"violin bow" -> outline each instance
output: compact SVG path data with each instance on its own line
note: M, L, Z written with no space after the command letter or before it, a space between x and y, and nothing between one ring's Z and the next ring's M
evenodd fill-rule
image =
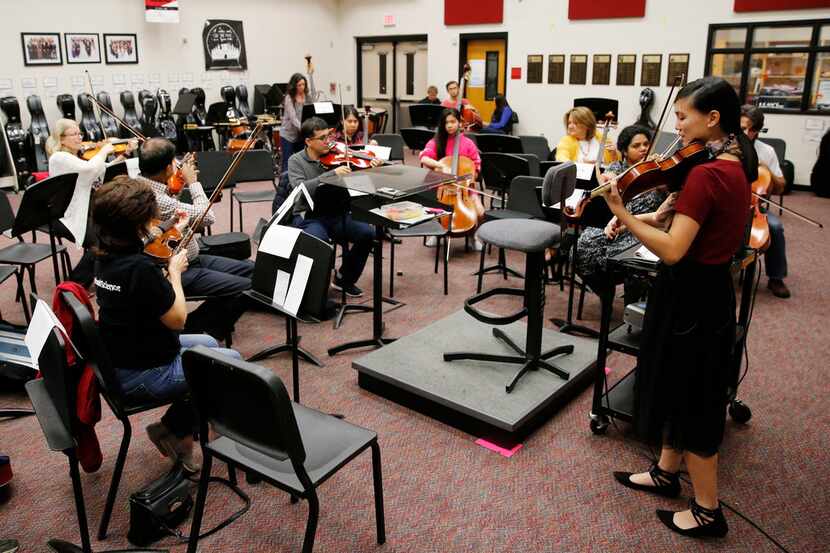
M786 212L791 214L823 230L823 224L806 216L801 214L796 211L786 207L779 203L774 201L754 192L751 192L752 195L756 197L760 200L767 203L775 206L781 209Z
M665 103L663 107L654 137L650 142L649 147L644 158L647 159L652 152L660 133L661 133L668 118L665 116L679 79L681 83L685 77L685 73L677 76L673 82ZM668 150L668 149L663 152L663 156ZM671 145L673 146L677 143L676 141Z
M97 116L100 127L105 140L109 138L106 129L101 120L101 111L98 107L96 102L92 102L94 109L97 110ZM92 100L95 96L95 93L91 76L88 70L85 71L87 78L87 82L89 89L88 95Z
M342 133L344 138L345 150L345 154L347 166L349 162L349 139L345 129L346 120L345 119L345 107L343 103L342 92L342 84L338 83L339 99L340 102L341 120Z
M177 246L173 253L174 255L185 249L195 234L195 230L201 226L207 214L217 200L222 190L238 167L244 154L250 150L263 126L263 122L258 122L256 126L240 150L233 157L231 163L225 172L209 198L208 204L199 216L193 221L188 226L187 232L184 238Z
M105 106L92 95L90 95L90 99L97 108L112 117L124 128L136 137L139 141L146 141L146 137L138 131L133 128L111 110ZM85 70L89 79L91 89L91 78L88 70Z

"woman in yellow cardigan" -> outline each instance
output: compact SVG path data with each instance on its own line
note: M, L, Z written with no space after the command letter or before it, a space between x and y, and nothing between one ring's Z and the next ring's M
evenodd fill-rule
M558 143L556 149L556 161L570 161L594 164L600 151L604 150L604 163L611 163L617 159L616 151L610 141L604 149L600 144L601 135L597 129L597 123L593 112L586 107L574 107L564 114L564 123L567 133Z

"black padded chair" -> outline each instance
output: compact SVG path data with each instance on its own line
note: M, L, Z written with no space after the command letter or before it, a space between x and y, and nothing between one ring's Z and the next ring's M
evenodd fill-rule
M196 553L208 488L208 482L214 458L254 474L265 482L309 503L309 513L302 549L304 553L313 551L320 503L315 489L366 449L371 448L373 473L377 542L382 545L385 540L381 457L376 433L327 414L291 401L281 380L269 369L250 363L226 357L202 346L198 346L183 353L184 372L197 408L203 463L187 552ZM209 424L221 436L209 442ZM350 487L348 494L356 491Z
M118 137L120 134L120 126L116 119L111 115L101 110L100 113L100 123L107 136L112 137ZM110 96L106 91L98 91L97 96L98 102L113 112L113 108Z
M249 102L249 98L247 86L243 84L239 84L236 88L237 109L241 116L248 118L252 114Z
M70 261L65 246L56 244L57 231L50 231L50 244L45 244L24 242L22 237L24 233L40 230L42 226L54 224L63 213L74 189L77 172L45 179L28 187L22 199L16 216L6 194L0 194L0 234L10 230L12 237L17 238L18 242L0 249L0 264L8 264L18 266L24 271L28 271L31 292L37 294L35 270L36 265L42 261L52 259L56 286L61 279L58 263L59 255L65 277L68 270ZM53 202L56 207L42 206L40 202L29 204L35 198L44 199L49 202ZM48 191L48 199L42 196Z
M75 101L71 94L59 94L56 99L56 103L62 117L71 120L76 120L76 110Z
M517 364L522 366L505 387L507 393L512 392L519 379L531 370L544 369L566 380L570 377L568 372L550 361L553 356L572 354L574 345L562 345L542 353L542 333L544 317L544 303L545 289L543 275L546 248L558 247L560 238L560 227L549 222L531 219L519 220L505 220L488 221L478 228L477 236L485 244L491 244L496 247L520 251L526 254L524 289L506 288L495 288L468 298L464 304L465 311L479 321L493 325L507 325L527 316L527 330L525 347L521 348L497 327L492 329L493 336L508 347L514 355L498 355L476 352L448 352L443 355L444 361L469 360ZM523 308L507 316L495 316L479 310L474 305L497 295L523 296Z
M78 373L78 368L67 366L64 348L66 343L58 330L53 328L38 358L41 378L29 381L26 385L26 390L50 451L59 451L67 456L81 543L80 547L62 540L52 539L47 544L50 549L57 553L92 553L85 503L80 475L77 448L79 438L72 414L75 404ZM120 553L152 553L164 553L168 550L152 549L120 549Z
M515 176L510 185L510 193L507 198L506 208L485 211L482 222L494 220L519 219L545 219L545 214L540 203L537 191L542 185L543 179L532 176ZM484 267L486 248L482 248L481 252L479 269L477 273L477 293L481 292L484 275L491 272L501 272L506 281L508 273L523 279L522 274L508 267L506 263L506 257L504 248L498 248L498 264L488 267Z
M235 181L237 185L230 193L230 230L233 231L233 205L235 200L239 205L238 209L239 215L240 232L244 232L243 205L251 203L272 202L276 195L278 183L272 156L268 150L250 150L244 157L245 170L236 175ZM272 184L273 189L257 190L239 190L238 185L245 182L261 182L266 180Z
M132 435L132 427L128 417L168 404L170 402L150 402L137 405L128 403L125 399L114 368L111 364L109 356L94 320L86 307L71 292L62 292L61 298L70 309L73 319L73 342L86 362L92 366L101 393L114 415L121 423L124 430L111 481L98 533L98 540L106 539L109 524Z
M523 149L522 142L519 137L502 134L479 133L477 136L477 145L481 153L492 152L512 154L518 154L525 153Z
M134 129L140 128L141 124L136 110L135 97L131 91L122 91L120 94L120 101L124 110L124 114L123 119L125 123ZM131 138L134 136L126 129L121 127L120 134L121 138Z
M375 134L371 137L381 146L389 147L391 150L389 160L392 161L404 161L404 148L405 144L401 135L397 134Z
M400 129L400 134L404 142L409 149L415 151L419 151L423 150L428 142L435 136L435 132L425 128L412 127L414 128L404 128Z
M531 172L530 161L526 158L511 154L492 152L481 152L481 177L486 188L493 190L500 194L502 198L502 205L504 205L504 200L511 182L517 176L531 176ZM491 200L491 209L493 206L493 200Z
M48 171L48 157L45 150L45 143L49 136L50 132L48 124L40 98L36 95L30 95L27 99L27 107L30 114L29 141L29 153L30 166L37 171Z
M779 162L779 164L785 179L785 188L779 196L779 202L782 206L784 201L783 197L792 187L794 183L794 165L791 161L786 159L786 142L782 139L765 137L758 139L774 148ZM779 215L783 214L783 210L779 208Z
M549 161L551 158L551 152L547 138L540 135L520 135L519 137L524 152L535 154L538 158L540 162Z
M441 115L445 108L439 104L418 104L409 105L409 111L411 123L413 127L424 127L433 131L438 127Z
M528 163L529 176L536 177L542 177L541 169L540 160L536 154L530 153L522 153L520 154L511 154L525 159L529 162Z
M83 134L84 140L97 142L104 138L104 134L102 129L95 116L93 104L88 93L82 93L77 95L77 103L81 113L81 117L79 125Z

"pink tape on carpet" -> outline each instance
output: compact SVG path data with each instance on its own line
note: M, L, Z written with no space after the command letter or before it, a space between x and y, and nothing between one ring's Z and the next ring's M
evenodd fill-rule
M606 366L605 369L605 374L607 375L611 373L612 372L612 368Z
M519 444L511 449L506 449L501 447L486 440L482 439L477 439L475 443L485 448L498 453L503 456L508 458L514 455L517 451L523 447L523 444Z

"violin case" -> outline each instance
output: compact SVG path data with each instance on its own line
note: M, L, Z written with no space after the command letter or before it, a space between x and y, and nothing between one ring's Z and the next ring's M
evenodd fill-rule
M199 250L200 254L226 257L239 260L249 259L252 252L250 238L247 234L240 232L230 232L221 234L207 235L198 238Z

